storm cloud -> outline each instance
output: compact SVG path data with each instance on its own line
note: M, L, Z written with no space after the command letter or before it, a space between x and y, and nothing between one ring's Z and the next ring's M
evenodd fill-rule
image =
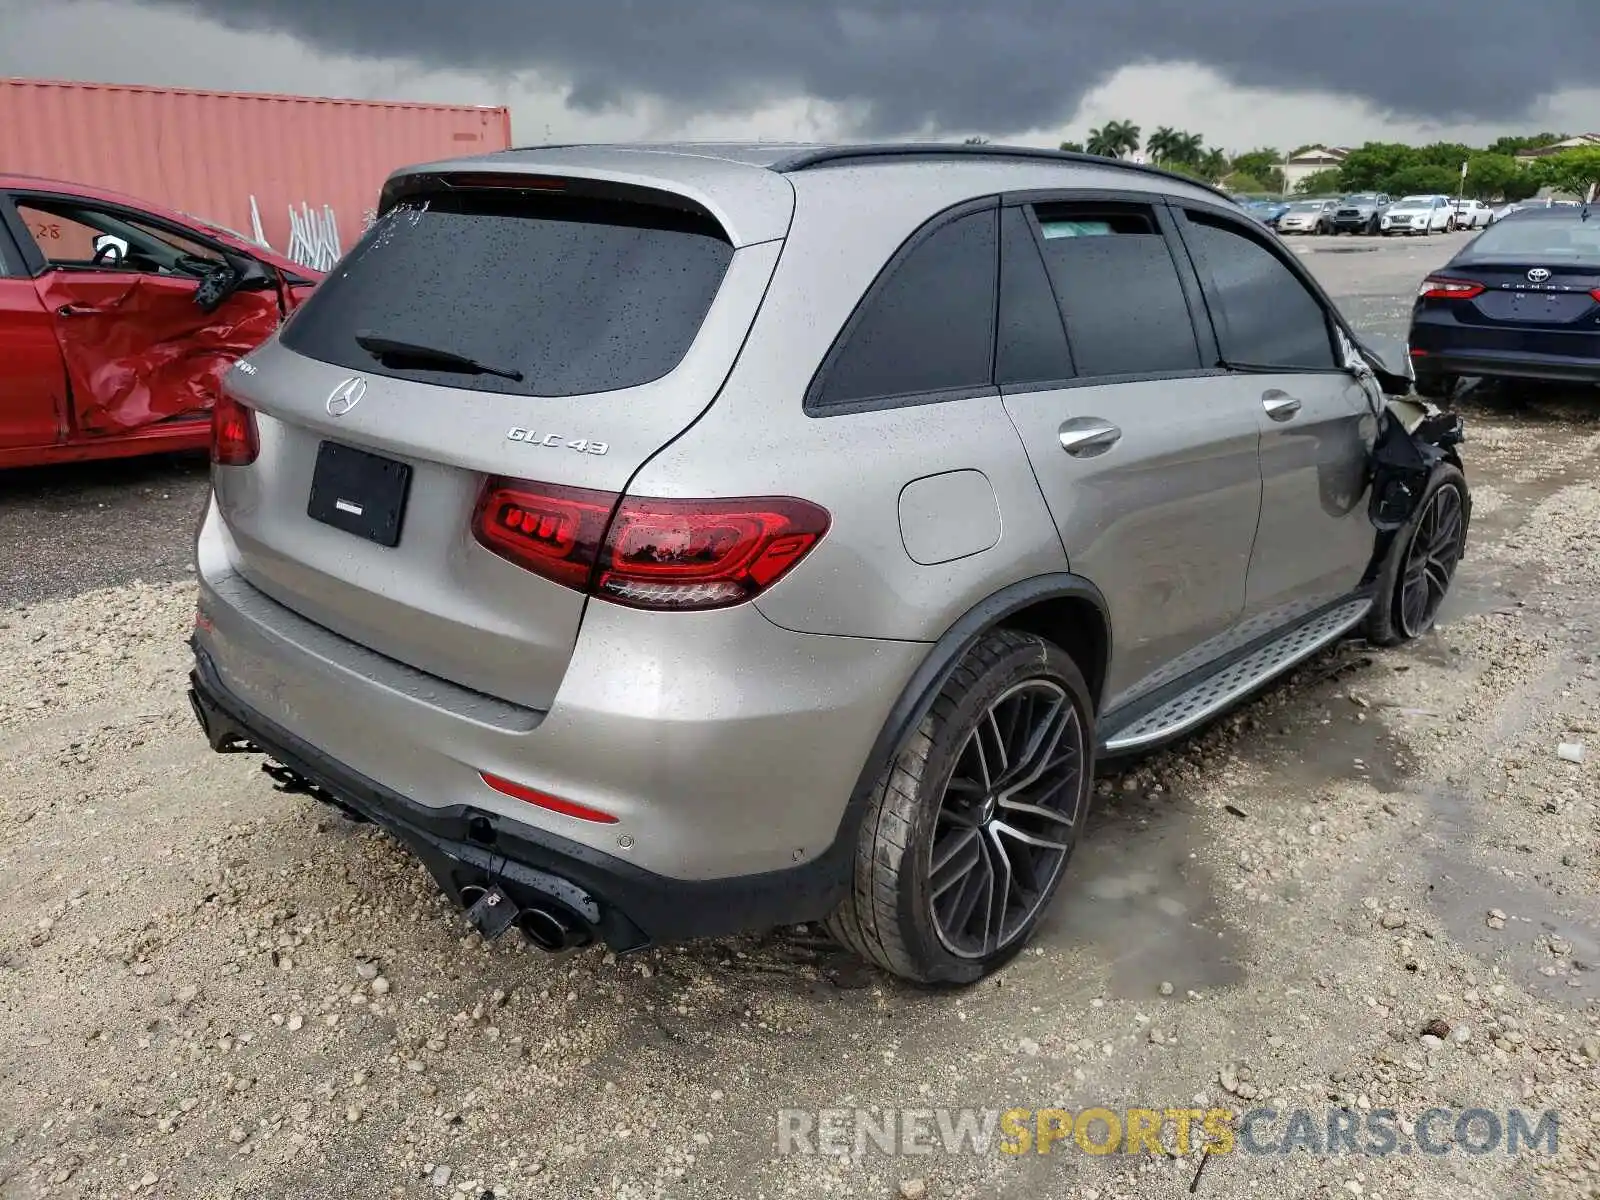
M1333 0L888 0L582 0L574 4L501 0L140 0L206 16L234 29L286 32L327 53L406 59L428 68L492 72L537 71L568 86L573 109L598 112L648 98L685 113L724 111L803 96L838 104L858 134L884 136L980 129L997 135L1058 124L1071 117L1083 96L1124 66L1179 60L1208 66L1236 85L1357 95L1396 115L1424 119L1510 120L1562 88L1593 83L1600 35L1600 0Z

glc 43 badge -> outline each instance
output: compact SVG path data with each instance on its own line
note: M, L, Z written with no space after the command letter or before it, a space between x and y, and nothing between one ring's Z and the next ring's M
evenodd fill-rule
M609 446L606 442L582 438L568 439L563 435L554 433L542 434L533 430L520 427L512 427L508 432L506 439L532 445L555 448L565 448L584 453L603 455L608 452Z

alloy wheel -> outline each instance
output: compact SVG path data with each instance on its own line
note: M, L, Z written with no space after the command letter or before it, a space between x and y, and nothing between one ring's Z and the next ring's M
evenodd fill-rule
M951 953L964 958L986 958L1025 935L1067 861L1074 838L1087 755L1085 728L1066 690L1049 679L1032 679L1009 688L990 705L963 745L941 799L929 850L929 898L937 937Z
M1417 521L1407 553L1399 598L1399 623L1402 634L1409 639L1425 634L1433 624L1459 562L1463 547L1464 513L1461 493L1455 486L1447 484L1438 488L1428 499Z

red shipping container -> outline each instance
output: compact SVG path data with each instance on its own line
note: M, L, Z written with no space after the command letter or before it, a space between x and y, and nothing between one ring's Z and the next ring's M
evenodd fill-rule
M265 239L280 253L290 250L290 208L299 214L303 205L320 218L325 205L335 213L340 247L349 250L370 218L384 180L399 166L503 150L511 144L509 108L364 101L22 79L0 79L0 171L65 179L125 192L252 236L251 197L255 198Z

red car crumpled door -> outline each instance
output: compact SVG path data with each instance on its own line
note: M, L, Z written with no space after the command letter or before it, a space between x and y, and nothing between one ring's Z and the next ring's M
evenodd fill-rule
M52 312L72 391L72 418L78 433L114 434L210 409L222 375L234 361L267 340L281 319L276 294L271 290L238 291L207 315L193 302L198 281L181 276L115 272L83 272L49 271L36 281L42 300Z

